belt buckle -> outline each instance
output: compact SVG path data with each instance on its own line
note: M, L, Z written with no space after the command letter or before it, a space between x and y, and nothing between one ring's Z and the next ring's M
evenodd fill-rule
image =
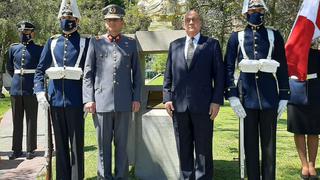
M22 67L20 70L20 74L23 75L24 75L24 69Z

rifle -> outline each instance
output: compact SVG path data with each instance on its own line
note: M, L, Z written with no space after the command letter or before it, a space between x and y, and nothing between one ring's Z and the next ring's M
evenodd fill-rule
M240 175L240 179L243 180L245 179L245 158L244 141L244 118L240 118L239 125L239 131L240 137L239 142L239 159ZM239 95L240 101L243 102L242 82L243 81L238 79Z
M51 111L50 106L49 106L46 113L47 113L47 137L46 162L47 162L46 167L46 180L52 180L52 159L53 149L52 132L52 128L51 121L52 123L51 116ZM46 77L44 80L45 85L45 89L46 95L47 100L49 100L48 95L48 82L47 84L48 79Z

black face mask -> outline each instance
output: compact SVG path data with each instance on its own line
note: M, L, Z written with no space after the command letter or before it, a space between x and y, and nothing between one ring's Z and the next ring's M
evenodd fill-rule
M77 26L76 21L74 20L62 19L60 22L60 26L63 31L68 32L74 30Z
M247 19L248 23L254 25L258 26L263 24L264 22L264 14L257 12L251 14L247 14Z
M29 42L32 38L31 34L25 34L21 33L19 39L20 37L20 42L23 43Z

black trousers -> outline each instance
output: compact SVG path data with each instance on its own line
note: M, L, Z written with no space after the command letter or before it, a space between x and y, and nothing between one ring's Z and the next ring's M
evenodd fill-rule
M261 110L245 109L247 116L244 120L244 145L245 151L248 180L259 180L260 178L259 148L259 138L261 142L262 164L261 162L262 180L275 180L276 156L276 138L277 114L277 110Z
M188 110L185 112L174 112L173 123L176 139L181 169L180 179L189 180L212 180L213 176L213 160L212 149L213 127L213 123L208 114L193 113ZM195 149L196 158L194 163L194 151Z
M51 113L54 132L55 137L56 155L56 180L79 180L84 178L84 120L83 116L84 114L82 108L65 108L51 107ZM70 142L71 148L68 147Z
M26 114L26 132L27 138L26 142L27 152L35 151L33 150L37 149L37 119L38 103L36 97L32 95L28 96L11 96L12 115L13 119L13 131L12 146L12 150L15 152L20 152L22 151L23 129L23 125L24 111Z

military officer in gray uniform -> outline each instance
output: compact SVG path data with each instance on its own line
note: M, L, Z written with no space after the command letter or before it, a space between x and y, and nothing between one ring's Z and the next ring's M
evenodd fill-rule
M140 104L141 80L141 75L137 49L136 42L134 39L127 37L121 33L124 23L123 18L125 14L124 10L117 5L109 5L103 9L105 23L108 33L104 35L91 39L86 60L83 81L83 100L85 104L85 110L92 113L96 129L99 149L98 166L98 179L128 179L128 161L127 150L128 125L132 112L139 112ZM112 177L112 142L113 138L115 147L115 177Z
M74 0L67 2L63 0L61 6L58 16L63 33L52 37L48 40L42 52L39 64L37 68L34 81L35 86L34 90L36 93L39 106L45 109L50 105L54 133L55 137L56 157L56 179L61 180L79 180L84 178L84 117L82 97L82 82L81 77L87 50L89 43L89 39L78 34L78 26L81 18L76 1ZM45 95L45 80L46 75L50 79L48 85L48 101Z

